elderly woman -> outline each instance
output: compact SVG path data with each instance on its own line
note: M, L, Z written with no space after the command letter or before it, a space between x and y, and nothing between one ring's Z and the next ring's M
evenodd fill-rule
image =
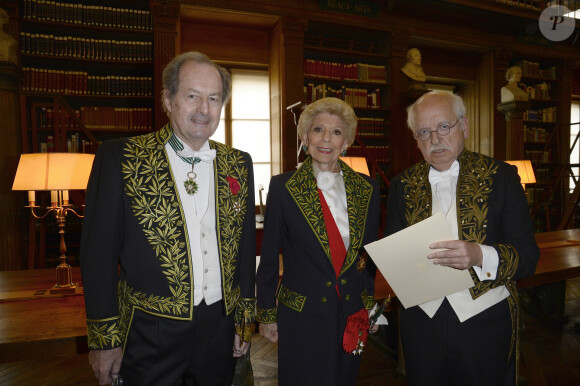
M308 156L298 170L273 177L270 184L267 202L261 259L257 274L257 317L260 333L271 342L278 341L279 385L355 385L360 359L356 346L366 338L368 330L368 309L373 307L374 283L374 265L364 256L363 246L377 239L379 220L379 190L376 181L353 170L339 158L354 141L357 122L353 109L346 103L336 98L324 98L309 105L302 113L298 125L298 132ZM283 275L280 281L279 271L280 251L283 256Z

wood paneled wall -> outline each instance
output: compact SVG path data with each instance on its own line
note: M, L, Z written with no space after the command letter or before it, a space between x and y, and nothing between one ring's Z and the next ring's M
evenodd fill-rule
M576 67L573 72L572 95L578 97L580 97L580 68Z
M477 51L461 49L451 47L433 46L428 46L426 42L413 45L420 50L422 59L422 65L425 72L428 77L457 80L472 81L476 79L478 63L481 61L482 51Z
M1 177L0 182L0 270L16 270L24 268L26 246L21 235L26 233L25 228L28 218L28 210L23 207L27 204L26 192L13 192L11 189L17 166L21 149L20 138L19 110L18 83L20 76L20 69L15 64L1 64L0 69L0 118L0 173Z
M270 31L265 29L258 29L243 27L228 26L211 24L204 24L186 19L181 21L180 26L180 46L181 52L185 52L193 50L203 52L215 61L250 63L255 64L269 64L269 47ZM198 38L203 35L203 39Z

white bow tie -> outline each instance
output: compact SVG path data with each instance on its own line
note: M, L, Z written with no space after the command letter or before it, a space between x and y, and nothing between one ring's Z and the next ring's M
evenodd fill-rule
M445 171L439 171L431 167L429 173L429 181L431 185L435 185L439 183L445 181L449 181L453 177L458 177L459 171L459 163L456 159L453 163L449 169Z
M333 187L336 183L337 180L340 175L340 173L334 173L327 171L322 172L322 171L318 173L316 177L317 183L318 188L322 191L327 191Z
M191 149L185 149L176 152L178 156L186 158L191 158L194 160L198 157L202 162L211 163L215 159L216 155L216 150L214 149L203 150L199 151L195 151Z

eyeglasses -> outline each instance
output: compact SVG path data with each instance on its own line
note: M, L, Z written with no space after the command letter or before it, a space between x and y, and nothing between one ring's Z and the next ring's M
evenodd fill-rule
M460 116L455 123L451 125L447 122L442 122L437 125L435 130L431 130L427 128L420 129L416 132L415 137L422 141L427 141L432 137L432 133L435 132L441 136L447 135L453 127L455 127L458 122L461 118Z

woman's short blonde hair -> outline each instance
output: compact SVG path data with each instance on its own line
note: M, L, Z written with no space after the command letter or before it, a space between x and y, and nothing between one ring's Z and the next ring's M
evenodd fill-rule
M327 97L311 103L306 108L301 114L298 124L298 135L300 139L303 139L307 134L315 117L320 114L326 113L338 116L344 124L344 131L346 140L349 147L353 143L355 138L357 125L357 118L352 107L347 103L337 98L331 97Z

